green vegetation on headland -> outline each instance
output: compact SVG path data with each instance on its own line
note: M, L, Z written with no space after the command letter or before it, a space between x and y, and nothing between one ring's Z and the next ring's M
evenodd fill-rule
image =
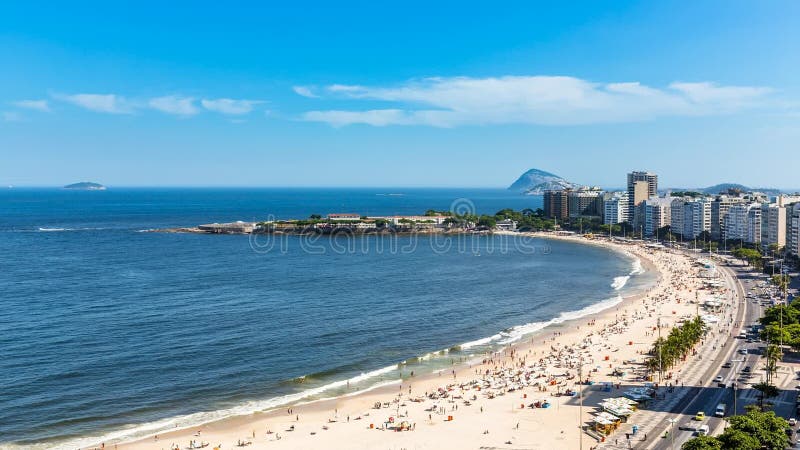
M291 233L340 232L408 232L421 231L430 232L491 231L497 229L520 231L542 231L556 229L555 221L545 218L542 210L525 209L521 211L510 209L504 209L492 215L479 215L471 213L460 214L449 211L439 211L431 209L420 216L384 216L324 217L319 214L312 214L306 219L296 219L259 222L255 232L287 232Z

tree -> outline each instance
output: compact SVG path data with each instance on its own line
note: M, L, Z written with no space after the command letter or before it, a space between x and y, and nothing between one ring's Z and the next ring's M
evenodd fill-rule
M741 247L733 250L733 255L738 258L747 261L747 263L756 267L760 267L762 262L762 255L758 250Z
M485 215L482 215L477 221L477 225L480 226L488 228L494 228L496 225L497 221L494 217Z
M452 216L453 214L452 212L448 211L438 211L434 209L429 209L423 214L426 216Z
M783 419L775 415L773 411L767 412L760 411L755 407L748 407L745 415L732 416L728 419L730 425L719 437L712 437L704 436L695 438L688 441L682 446L682 450L759 450L763 449L778 450L784 449L790 441L785 433L788 423Z
M722 450L722 446L721 442L717 439L713 437L707 436L700 436L686 442L681 446L681 450Z
M694 319L686 322L680 326L672 329L666 338L660 338L656 340L650 352L651 358L647 360L647 367L651 372L662 371L673 366L686 356L690 351L701 339L705 332L705 325L699 317L695 317Z
M766 447L768 449L784 449L787 445L789 441L785 431L788 426L787 420L777 416L772 411L766 412L758 411L757 408L749 408L747 414L729 417L730 427L719 439L723 442L723 448L739 449L744 447L728 447L723 437L731 430L736 430L744 433L757 439L759 446L754 448Z
M761 450L761 444L757 438L743 431L730 427L720 436L716 439L720 442L722 450Z
M761 411L764 411L764 402L765 398L772 398L778 396L780 392L777 387L767 382L763 382L753 385L753 388L759 392L759 407Z
M787 275L774 275L771 279L772 283L777 286L780 290L785 290L788 286L790 281L790 277Z
M783 358L783 354L781 349L779 345L776 345L774 341L768 346L766 350L766 356L767 362L765 368L767 372L767 383L771 383L772 379L777 372L778 368L777 364Z

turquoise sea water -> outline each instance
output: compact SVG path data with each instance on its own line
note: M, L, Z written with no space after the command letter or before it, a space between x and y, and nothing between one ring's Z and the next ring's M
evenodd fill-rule
M413 371L432 370L515 341L548 325L615 304L621 294L644 287L652 278L648 274L632 276L636 264L628 257L590 246L501 236L321 238L286 237L273 242L241 236L151 233L143 230L221 221L300 217L337 212L368 214L419 214L427 209L472 208L479 213L492 213L506 207L517 209L541 207L541 199L497 190L451 189L116 189L100 192L76 192L53 189L0 190L0 374L0 446L69 448L151 434L162 430L301 401L344 394L395 380Z

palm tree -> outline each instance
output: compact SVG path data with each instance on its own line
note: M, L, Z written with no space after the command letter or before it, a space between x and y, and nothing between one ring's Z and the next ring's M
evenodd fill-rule
M696 318L683 324L679 327L673 328L667 337L657 339L653 346L650 353L654 357L647 361L648 369L652 371L663 371L664 368L671 368L687 355L702 337L705 330L705 325L699 317Z
M766 352L766 356L767 362L765 368L767 377L766 378L766 383L771 383L773 376L777 373L778 367L778 363L782 358L782 349L777 345L772 344L767 347Z
M772 398L777 396L780 394L780 390L775 386L767 382L762 382L754 385L753 386L754 389L760 392L759 401L759 407L761 411L764 411L764 398Z

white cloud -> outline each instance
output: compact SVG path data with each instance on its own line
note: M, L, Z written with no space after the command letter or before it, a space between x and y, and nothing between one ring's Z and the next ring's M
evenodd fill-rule
M18 107L28 109L44 112L49 112L50 110L47 100L19 100L21 101L12 102L12 104Z
M221 98L219 99L205 99L201 100L201 103L204 108L208 110L218 112L223 114L238 115L246 114L252 111L255 105L262 103L261 101L251 100Z
M376 126L382 126L398 124L412 124L413 119L404 111L396 109L384 109L382 110L354 111L330 110L332 111L313 111L309 112L304 115L305 120L312 121L325 122L335 126L342 126L355 123L366 124Z
M612 83L602 84L567 76L507 76L488 78L455 77L451 78L426 78L391 87L369 87L354 85L331 85L325 89L334 96L365 101L395 102L399 105L383 109L309 111L303 115L304 120L324 122L337 126L358 123L377 126L396 125L425 125L447 127L460 125L522 123L550 125L565 125L640 121L666 116L691 116L729 113L748 107L758 106L771 91L767 88L742 86L718 86L712 83L674 83L663 89L651 87L635 82Z
M53 98L93 111L118 114L131 113L147 109L151 109L178 116L192 116L200 113L203 109L229 115L243 115L252 111L255 106L264 102L255 100L222 98L216 99L201 99L198 106L196 98L171 95L147 98L128 98L113 94L91 94L84 93L70 95L54 94ZM33 108L32 103L29 107Z
M310 87L304 86L293 86L293 91L297 94L304 97L311 98L319 98L319 96L314 93Z
M197 114L199 110L194 103L194 99L190 97L166 96L153 98L148 101L148 105L152 108L169 114L184 116L189 116Z
M117 114L123 114L132 113L134 109L132 104L126 98L112 94L75 94L73 95L56 95L55 98L92 111Z
M762 97L767 94L771 93L772 89L764 87L732 86L719 86L715 83L705 82L690 83L680 82L670 83L670 88L679 91L692 101L698 103L725 103L737 105L747 104Z
M22 116L19 113L10 111L5 111L1 113L0 112L0 116L4 122L17 122L22 120Z

